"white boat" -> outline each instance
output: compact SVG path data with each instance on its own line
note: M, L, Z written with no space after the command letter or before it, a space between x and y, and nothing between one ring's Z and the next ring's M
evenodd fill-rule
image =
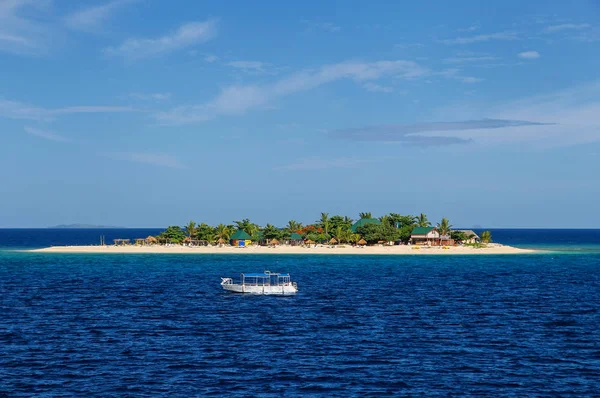
M239 293L266 295L292 295L297 293L298 289L296 282L291 281L289 273L273 273L268 270L263 273L253 273L241 274L241 283L234 283L233 278L222 278L221 286L227 291Z

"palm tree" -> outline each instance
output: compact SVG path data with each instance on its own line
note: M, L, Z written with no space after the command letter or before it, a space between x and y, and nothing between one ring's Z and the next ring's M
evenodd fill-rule
M246 218L241 221L234 221L234 223L237 229L243 230L250 235L252 235L257 232L260 228L257 224L252 223L249 219Z
M367 219L371 219L372 217L372 213L370 212L363 212L359 213L359 218L361 219L365 218Z
M335 233L335 237L339 244L340 243L348 242L350 239L351 232L349 228L346 228L342 226L338 226L336 229Z
M416 218L416 222L418 227L429 227L431 226L431 222L427 219L427 216L423 213L422 213L417 217Z
M231 237L231 232L229 228L225 225L221 223L216 227L215 234L216 238L225 240L229 240L230 235Z
M344 216L344 224L348 226L349 229L352 225L353 224L353 220L349 217L348 216Z
M483 243L488 243L492 242L492 238L491 233L490 231L485 231L481 233L481 237L480 238Z
M325 234L328 234L329 226L329 218L328 213L321 212L321 218L317 222L323 229Z
M441 222L437 224L437 228L440 235L445 235L445 236L449 235L451 231L452 225L450 225L448 219L446 218L442 218Z
M191 239L194 234L195 236L196 230L196 224L194 221L190 221L185 227L185 230L189 238Z
M294 220L290 220L287 225L286 228L292 233L296 233L300 230L302 229L302 223L298 222Z

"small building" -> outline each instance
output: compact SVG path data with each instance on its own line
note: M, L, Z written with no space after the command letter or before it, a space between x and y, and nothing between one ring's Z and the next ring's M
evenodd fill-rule
M242 229L238 229L230 238L230 242L232 246L240 246L242 247L251 244L251 236Z
M440 245L440 235L436 227L415 227L411 233L411 243L417 245Z
M472 230L456 230L456 232L460 232L464 234L466 238L466 239L462 241L463 243L472 244L480 242L480 237Z
M289 243L294 246L302 244L303 240L302 235L301 235L298 233L291 233Z
M381 221L379 219L373 218L361 218L361 219L355 222L351 227L352 234L353 233L357 233L357 229L362 226L369 224L381 225Z

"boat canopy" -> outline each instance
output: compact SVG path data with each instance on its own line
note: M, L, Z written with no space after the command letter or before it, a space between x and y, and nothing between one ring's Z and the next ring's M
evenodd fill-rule
M244 273L246 274L241 274L246 278L268 278L272 276L283 277L290 277L289 273L284 274L270 273Z

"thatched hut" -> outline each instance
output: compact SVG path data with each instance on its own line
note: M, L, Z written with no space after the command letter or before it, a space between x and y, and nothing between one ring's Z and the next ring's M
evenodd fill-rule
M275 239L270 240L269 245L271 245L275 246L280 244L279 239L278 241L275 237Z
M334 238L333 237L329 240L329 244L336 244L339 242Z
M219 246L220 246L224 245L227 241L222 238L219 238L217 242Z
M316 243L314 241L309 239L310 240L306 240L305 243L305 244L309 245L314 244Z
M357 243L357 245L362 246L363 246L367 245L367 241L361 238Z
M146 244L150 244L149 245L158 243L158 240L153 236L148 236L146 239Z

